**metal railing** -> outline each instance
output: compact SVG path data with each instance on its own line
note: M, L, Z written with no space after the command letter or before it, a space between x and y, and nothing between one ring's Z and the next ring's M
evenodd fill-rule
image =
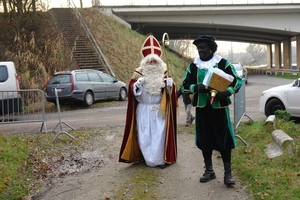
M295 77L299 76L300 74L300 70L298 69L285 69L281 68L281 69L265 67L247 67L248 71L251 71L259 74L272 75L277 75L282 74L280 75L289 74L295 75Z
M45 96L43 91L38 89L24 89L20 90L10 90L0 91L0 125L6 124L25 123L35 123L39 122L42 123L40 130L40 133L44 127L45 132L47 133L45 114L45 103L44 96Z

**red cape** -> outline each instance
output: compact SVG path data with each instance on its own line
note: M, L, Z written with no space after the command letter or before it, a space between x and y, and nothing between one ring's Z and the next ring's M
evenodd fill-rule
M130 163L139 161L143 160L143 157L137 141L136 120L136 108L138 103L134 97L132 90L134 84L137 80L131 80L129 84L128 95L128 104L126 117L126 121L122 144L119 155L119 162L123 162ZM177 116L176 111L178 104L175 84L173 84L171 94L166 94L165 90L162 95L166 95L166 114L165 133L166 133L164 157L165 163L170 164L176 162L177 158Z

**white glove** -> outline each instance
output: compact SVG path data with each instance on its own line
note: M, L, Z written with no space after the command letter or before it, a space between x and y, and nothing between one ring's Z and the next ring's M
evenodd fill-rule
M166 82L167 84L167 86L172 86L173 82L172 78L167 78Z
M141 88L141 85L144 83L145 79L144 77L140 77L140 79L139 77L135 84L137 88Z
M145 79L144 77L139 77L141 78L138 78L137 82L141 83L140 84L144 83Z

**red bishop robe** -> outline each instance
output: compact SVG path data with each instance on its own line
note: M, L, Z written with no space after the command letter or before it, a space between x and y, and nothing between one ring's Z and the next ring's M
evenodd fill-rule
M143 160L143 156L139 147L137 136L136 123L136 108L138 103L133 94L133 85L137 80L131 80L129 84L128 97L128 104L126 117L126 121L122 144L119 155L119 162L123 162L128 163L137 162ZM176 112L178 105L178 100L176 92L176 87L174 83L168 95L165 89L163 89L162 94L162 100L160 106L165 112L165 130L166 138L165 136L164 155L165 163L170 164L176 162L177 158L177 116Z

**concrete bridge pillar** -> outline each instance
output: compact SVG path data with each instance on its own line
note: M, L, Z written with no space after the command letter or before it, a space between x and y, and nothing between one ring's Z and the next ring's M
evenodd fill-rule
M291 59L292 61L291 57L292 59L291 52L291 38L289 38L283 41L283 68L286 69L291 69Z
M277 42L276 44L275 42L274 58L275 56L275 69L280 69L281 67L281 59L282 61L281 56L281 42Z
M300 35L299 35L297 36L296 37L296 57L297 69L299 69L300 71Z
M273 61L272 50L272 45L270 44L268 45L267 46L267 68L272 68L272 61L273 63L272 59Z

